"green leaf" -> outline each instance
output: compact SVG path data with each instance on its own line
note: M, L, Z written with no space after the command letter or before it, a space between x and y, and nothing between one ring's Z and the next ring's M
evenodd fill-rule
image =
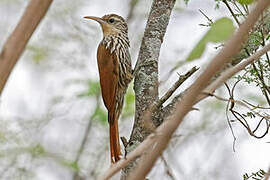
M188 57L186 61L191 61L195 59L197 59L201 57L204 51L207 44L207 43L211 42L216 43L222 42L228 39L233 33L235 28L231 19L225 17L218 20L212 24L210 29L209 30L203 37L191 52Z
M254 0L237 0L240 4L244 5L248 5L254 2Z

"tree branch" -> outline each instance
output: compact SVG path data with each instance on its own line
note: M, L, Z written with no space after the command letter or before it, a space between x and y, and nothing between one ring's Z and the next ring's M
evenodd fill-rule
M176 180L176 178L173 173L171 168L168 163L164 157L165 156L161 156L161 160L163 161L166 171L166 173L171 179L172 180Z
M148 135L152 133L151 129L147 128L148 125L153 126L153 119L148 120L150 121L145 121L144 116L149 109L153 103L158 101L158 83L159 85L158 77L158 73L159 55L161 46L169 21L171 13L175 3L175 0L153 0L141 45L137 62L134 71L135 81L134 79L135 102L136 110L134 123L131 135L126 149L128 153L144 140ZM125 179L130 170L134 169L135 161L123 170L122 179ZM154 112L150 116L154 118L155 114Z
M100 106L100 101L99 101L101 94L100 96L100 92L95 98L96 98L96 106L94 111L90 118L87 122L87 126L84 133L83 138L78 151L75 157L75 159L74 163L78 165L78 163L81 157L83 152L85 149L87 143L89 143L89 135L92 127L93 119ZM74 172L72 179L73 180L83 179L84 178L80 176L79 171L75 171L77 172Z
M248 65L259 59L259 58L267 52L270 51L270 44L268 44L251 56L244 61L243 61L235 66L229 69L228 69L224 72L212 83L203 91L207 92L213 92L225 82L231 77L242 70ZM198 100L201 100L202 97L199 97Z
M244 69L245 67L258 60L258 59L269 51L270 51L270 44L268 44L248 58L240 63L228 69L221 73L222 74L203 91L205 92L212 93L218 88L225 82L234 75ZM175 108L176 105L179 101L181 96L182 97L185 93L186 92L182 92L173 99L171 103L170 103L165 107L164 107L162 111L162 115L163 119L167 117ZM207 97L208 95L204 93L205 94L200 94L197 99L196 102L198 102Z
M180 75L178 79L172 87L162 96L156 104L156 107L160 107L164 102L170 98L173 93L177 90L180 85L184 82L198 70L199 68L196 67L196 66L191 69L185 74L184 75Z
M23 52L27 43L40 22L45 15L53 0L31 0L26 9L23 15L15 29L9 37L4 45L2 50L0 54L0 95L14 66Z
M146 150L148 148L153 145L154 141L155 140L151 138L156 138L155 136L149 135L147 139L140 144L136 149L129 153L127 155L125 159L122 159L116 163L111 165L111 167L97 180L108 180L115 174L123 168L127 166L127 165L138 157L142 155Z
M242 44L247 36L249 31L265 8L269 6L270 2L267 2L263 0L259 0L257 5L255 9L250 14L246 21L242 25L236 34L228 41L223 49L211 62L208 67L205 71L195 82L188 90L183 96L183 98L180 103L176 103L176 113L170 117L171 120L166 121L157 128L156 132L146 138L136 149L129 153L126 159L114 164L111 168L106 171L104 175L101 179L108 179L120 170L137 157L143 154L147 151L148 156L143 156L140 162L140 167L133 174L132 179L143 179L149 171L157 158L167 145L172 134L181 122L186 113L191 109L193 104L199 99L198 95L200 94L199 92L205 88L200 88L197 86L203 87L207 85L210 80L218 70L236 54L240 49ZM155 149L151 151L155 143ZM254 56L257 54L255 52Z
M182 101L177 105L176 110L173 116L169 120L165 121L162 125L157 128L156 133L157 140L153 149L150 149L147 153L147 155L142 156L138 165L135 171L131 175L129 179L132 180L139 180L144 179L153 166L155 162L162 152L167 146L172 135L182 121L185 115L190 111L192 107L196 102L196 100L201 91L205 88L213 76L227 63L231 61L232 57L238 53L241 49L241 45L246 39L251 28L252 28L262 12L270 5L270 1L260 0L257 4L255 8L250 14L245 22L241 26L236 34L226 43L224 48L216 55L202 74L191 86L187 92L183 97Z

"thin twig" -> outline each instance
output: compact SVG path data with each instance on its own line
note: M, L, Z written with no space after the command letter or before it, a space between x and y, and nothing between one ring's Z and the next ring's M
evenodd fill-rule
M252 66L256 73L259 79L262 84L263 88L262 86L261 89L263 93L265 96L266 100L268 103L269 106L270 104L270 98L268 96L267 91L270 95L270 91L269 89L265 83L263 77L263 71L261 71L261 75L259 72L255 64L256 63L252 63ZM258 61L259 63L259 58Z
M184 82L198 70L199 68L198 69L195 65L193 68L189 70L186 74L182 75L180 75L178 79L170 89L162 96L156 104L156 107L160 107L164 102L170 98L173 93L177 90L180 85Z
M233 11L227 1L228 0L223 0L222 2L224 3L229 10L235 20L240 27L240 23Z
M229 69L228 69L224 72L212 83L205 89L205 92L213 92L219 87L228 79L245 68L248 65L257 60L263 55L270 50L270 44L268 44L260 50L255 53L244 61L243 61L235 66ZM203 97L199 97L198 100L199 100Z
M149 150L152 145L156 142L157 136L155 135L149 135L136 149L131 152L127 154L126 158L122 159L116 163L112 165L111 166L99 179L100 180L109 180L110 178L124 167L128 165L131 161L135 160L136 158L140 156L148 150Z
M260 69L261 74L260 75L259 71L254 63L252 63L253 68L255 71L259 79L262 84L263 87L261 87L262 92L264 95L266 99L266 100L270 106L270 99L268 95L269 93L270 95L270 90L268 86L267 87L264 80L262 66L260 66ZM240 26L240 23L237 18L235 14L228 3L227 0L223 0L223 4L224 2L225 4L229 10L231 14L239 26ZM248 6L244 5L242 5L243 9L245 10L248 15L249 13ZM246 47L244 48L246 52L247 53L249 57L250 55L250 53L249 51ZM258 61L259 65L260 65L260 61ZM268 56L267 52L266 55L267 56ZM264 41L264 36L263 39Z
M270 116L268 115L263 115L258 112L254 111L254 109L250 107L244 102L230 98L228 99L221 97L209 92L203 92L203 94L209 96L214 97L219 100L227 102L236 103L241 106L246 108L251 111L255 114L259 116L260 117L267 119L270 119Z
M232 2L236 8L239 13L244 17L245 17L247 16L243 14L243 13L237 4L236 1L232 1Z
M210 23L211 24L213 24L212 18L211 20L200 8L199 11Z
M206 95L202 96L198 96L202 89L207 85L211 78L215 75L217 71L221 69L225 63L229 61L233 56L239 52L241 48L241 44L245 41L249 31L253 27L259 16L270 4L270 1L259 0L254 10L250 14L246 21L242 25L239 30L226 44L222 51L214 58L202 74L189 89L182 99L180 103L176 105L176 110L174 116L170 116L171 120L165 121L159 126L153 134L148 136L137 148L128 154L126 159L121 160L113 165L113 166L106 171L104 175L101 179L105 180L110 178L116 173L137 157L143 154L147 149L149 153L148 156L144 156L140 161L139 168L135 170L133 175L130 179L143 179L152 167L154 163L157 158L167 145L172 134L176 129L181 122L182 122L183 118L197 101L202 99L206 97ZM238 72L234 68L232 73L231 70L215 81L216 82L211 88L208 92L212 92L220 86L219 83L223 84L226 80ZM151 151L153 144L155 144L154 151ZM256 58L253 55L254 61ZM224 80L221 83L220 80Z
M241 44L247 39L249 32L256 22L263 11L270 5L270 1L259 0L253 10L249 15L247 19L240 27L237 33L235 33L231 39L227 42L222 50L214 57L205 70L195 81L191 86L187 92L183 97L176 107L175 113L166 121L158 127L155 134L157 134L157 141L155 145L154 149L150 149L147 156L141 157L140 161L136 169L132 173L129 177L129 180L140 180L145 178L145 177L154 165L157 159L163 151L167 146L172 135L178 127L187 113L191 110L192 106L196 103L197 98L202 90L205 88L214 75L223 68L226 63L230 62L232 58L241 50Z
M270 107L262 107L264 106L255 105L251 103L246 101L247 100L242 100L244 103L248 104L248 105L253 107L253 109L270 109Z
M227 122L231 131L233 138L233 152L235 152L235 149L236 137L233 130L231 123L231 121L229 119L228 111L232 109L234 106L234 102L229 101L227 102L226 111L226 116ZM227 89L230 96L230 98L228 99L233 100L233 91L232 89L232 92L231 92L229 87L226 82L224 83ZM234 89L236 85L239 81L235 83L233 87L233 90Z
M95 110L91 117L90 116L90 120L88 120L88 122L83 138L80 146L76 156L75 159L74 163L77 164L78 164L79 161L82 155L84 149L85 151L86 143L89 143L89 137L88 139L91 129L94 116L98 110L100 105L99 101L100 95L99 93L96 97L96 103L97 101L96 105ZM78 176L80 176L78 171L76 171L73 175L73 180L76 180L81 177Z
M161 155L161 159L164 164L166 172L166 173L172 180L176 180L176 178L173 173L171 168L166 160L163 155Z
M226 113L227 119L229 123L229 125L231 129L232 130L230 122L228 118L228 113L227 115L228 110L230 111L233 115L247 130L250 135L254 137L259 139L265 137L265 136L268 132L270 127L270 123L267 121L270 119L269 115L262 115L259 113L255 111L244 103L240 101L236 100L234 100L232 96L228 99L222 97L209 93L208 94L218 99L219 100L226 101L232 103L230 108L228 109L228 104L227 103ZM262 118L261 119L253 131L251 129L248 123L245 119L244 116L234 110L233 111L234 105L234 103L236 103L243 106L247 108L255 114ZM265 120L266 124L266 129L263 135L259 136L258 136L255 134L256 132L263 120ZM234 144L235 142L235 137L233 131L232 132L234 139ZM232 93L230 92L229 92L230 94Z
M229 115L228 114L230 102L228 100L226 107L226 116L227 122L228 124L233 137L233 152L235 152L235 148L236 138L235 134L230 121L229 119Z

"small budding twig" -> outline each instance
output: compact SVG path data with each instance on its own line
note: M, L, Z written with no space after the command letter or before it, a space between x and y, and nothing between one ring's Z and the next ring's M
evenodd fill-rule
M162 96L156 104L156 107L160 107L163 103L171 97L171 96L180 86L181 85L191 76L196 72L199 68L198 69L195 65L193 68L189 70L186 74L182 75L180 75L178 79L170 89Z
M206 94L209 96L215 97L216 99L229 102L231 104L230 108L227 104L226 112L230 111L235 118L243 125L250 135L258 139L265 137L268 134L270 126L270 122L269 120L270 118L267 114L266 116L259 114L261 113L256 112L252 106L250 107L249 108L249 104L245 104L245 102L239 101L234 99L233 96L233 92L231 92L228 86L226 86L229 92L230 96L230 98L228 99L215 95L212 93L203 93ZM236 103L243 106L247 108L255 114L262 118L261 119L253 131L251 129L247 121L244 116L240 113L234 110L235 105ZM255 134L261 124L264 119L266 124L266 129L263 135L259 136ZM230 121L228 121L229 123L230 128L232 132L234 139L234 144L236 139L235 137L232 128L230 124ZM228 119L228 117L227 113L226 113L227 117L227 121ZM233 89L233 91L235 87L234 85Z
M148 156L143 156L136 168L129 177L131 180L144 179L146 175L151 169L159 156L166 147L173 133L182 121L184 117L190 110L195 103L205 98L206 95L202 96L198 96L207 85L213 76L235 55L240 51L241 45L245 40L250 30L254 25L261 13L270 5L270 1L259 0L255 8L249 15L246 21L242 25L238 31L233 36L225 45L222 51L215 56L205 70L189 89L185 95L180 103L176 105L176 109L175 111L168 121L164 121L164 123L159 126L153 134L148 136L144 141L131 152L127 156L127 160L121 160L116 163L108 169L100 179L108 179L129 163L129 162L148 150ZM237 69L232 69L214 82L215 84L211 83L208 88L206 92L212 92L222 84L229 78L233 75L241 70L238 71ZM252 58L256 59L254 55Z
M204 26L211 26L213 23L212 19L207 16L200 8L199 11L208 21L208 24L207 25L203 24L199 24L199 25Z

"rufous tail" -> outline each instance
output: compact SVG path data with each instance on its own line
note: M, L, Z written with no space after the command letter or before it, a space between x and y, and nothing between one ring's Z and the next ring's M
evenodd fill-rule
M118 122L118 120L115 114L116 113L110 113L109 111L108 115L109 120L110 136L110 148L111 158L111 162L114 163L120 160L121 150L119 140Z

